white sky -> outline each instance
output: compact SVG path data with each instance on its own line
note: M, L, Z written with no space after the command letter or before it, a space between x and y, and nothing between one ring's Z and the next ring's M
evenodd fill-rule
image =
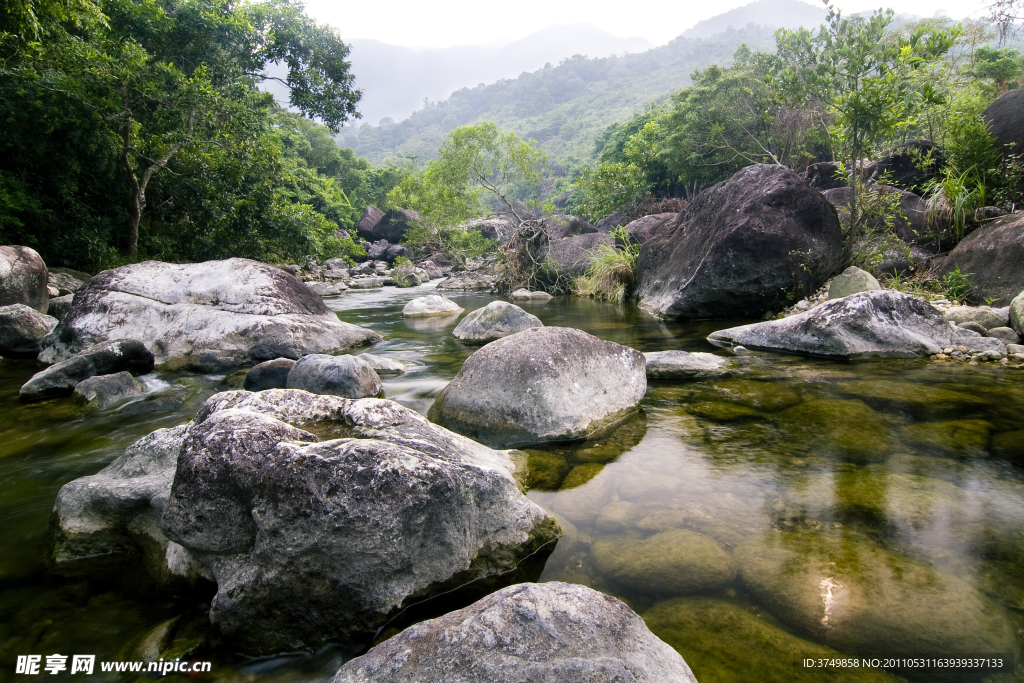
M443 47L455 45L501 43L517 39L553 24L589 23L620 37L640 36L657 45L664 44L698 22L746 4L752 0L719 0L715 2L692 0L633 0L625 4L590 0L518 0L514 3L472 0L305 0L307 13L321 22L332 24L340 29L343 39L370 38L392 44L413 47ZM901 14L932 16L939 12L958 19L968 16L981 19L986 13L982 0L891 0L883 5ZM846 13L870 10L883 6L881 0L838 0L835 4Z

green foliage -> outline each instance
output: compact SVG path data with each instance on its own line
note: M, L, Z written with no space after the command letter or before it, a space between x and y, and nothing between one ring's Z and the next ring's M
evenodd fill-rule
M976 167L969 168L962 173L957 174L955 165L951 165L945 169L942 176L932 184L928 205L929 217L933 219L941 217L950 222L953 231L952 240L956 244L966 235L968 224L973 222L977 211L986 205L986 188L982 175Z
M857 231L860 235L860 239L850 244L849 263L864 269L876 275L881 275L879 269L885 259L896 256L909 257L911 247L896 235L895 230L896 221L907 221L900 204L901 194L877 183L867 188L861 198L860 226ZM840 209L840 216L849 209Z
M584 168L571 187L574 191L573 200L575 213L588 217L592 221L600 220L622 206L632 204L648 194L650 186L643 168L638 164L631 162L611 162L598 164L594 169Z
M361 207L353 203L344 183L356 185L367 164L339 152L327 131L354 115L358 91L352 91L345 46L332 29L320 27L303 15L299 6L280 0L241 5L231 0L104 0L100 17L75 16L70 3L55 20L61 29L33 31L41 38L0 64L0 119L8 132L0 141L0 236L5 242L27 244L40 251L48 263L92 270L115 261L110 249L120 249L129 259L158 258L175 261L242 256L272 260L311 255L356 255L361 248L333 233L351 224ZM329 127L276 111L270 96L255 87L270 60L288 64L293 104L306 114L319 116ZM59 5L29 1L24 7L46 10ZM4 46L13 40L5 23Z
M632 236L621 226L612 231L612 235L621 246L612 247L607 245L600 245L589 254L590 262L586 275L575 278L572 283L572 293L579 296L592 296L618 304L623 303L631 295L635 282L635 271L640 245L633 241Z
M1009 89L1019 87L1021 76L1024 71L1024 59L1017 50L1005 48L997 49L984 45L978 48L973 55L974 63L970 69L971 74L977 78L990 80L995 97L1001 95Z
M974 285L970 278L972 274L966 273L961 273L959 266L956 266L954 270L944 275L940 280L942 288L947 298L952 301L959 302L965 301L968 294L974 289Z

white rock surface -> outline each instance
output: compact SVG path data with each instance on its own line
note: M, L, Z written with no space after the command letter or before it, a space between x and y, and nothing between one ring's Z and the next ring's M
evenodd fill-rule
M432 294L412 299L403 307L402 315L406 317L447 317L457 315L463 312L463 308L443 295Z
M721 376L727 374L731 365L729 361L714 354L702 352L692 353L680 350L643 353L646 360L646 374L649 379L660 378L692 378L696 379Z

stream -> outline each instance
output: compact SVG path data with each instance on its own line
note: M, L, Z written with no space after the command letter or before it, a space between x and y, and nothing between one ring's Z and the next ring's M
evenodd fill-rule
M1024 458L1024 423L1024 372L988 365L922 360L839 361L762 353L734 356L705 342L709 332L749 321L678 323L657 320L635 309L571 296L540 303L515 302L550 326L572 327L644 351L710 351L732 358L736 370L720 380L651 380L640 413L597 441L527 451L529 497L556 516L564 532L540 579L582 583L623 600L644 617L652 630L681 653L701 683L763 681L1024 680ZM13 674L17 654L96 654L97 660L129 659L153 628L183 614L201 615L210 596L151 595L120 573L105 583L47 572L47 524L57 492L64 482L99 471L134 441L155 429L187 422L211 394L231 388L232 377L178 373L145 376L147 394L114 410L91 412L65 398L21 406L17 389L39 368L34 362L3 359L0 370L0 681L38 679ZM342 320L374 329L385 338L369 351L409 364L406 375L383 378L385 396L423 414L475 349L451 338L454 321L402 319L403 304L434 289L426 286L349 292L325 300ZM1016 661L1005 673L933 675L856 670L817 672L796 665L800 658L836 655L1001 655ZM217 650L207 681L328 681L343 660L339 651L325 650L250 661ZM446 293L468 312L498 298L491 294ZM113 680L117 675L97 673L84 680Z

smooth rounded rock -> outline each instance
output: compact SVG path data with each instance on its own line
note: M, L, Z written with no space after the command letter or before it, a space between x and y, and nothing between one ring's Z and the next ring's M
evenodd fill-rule
M652 634L643 621L621 601L580 585L557 582L509 586L465 608L416 625L374 647L366 654L344 664L331 683L524 683L697 683L682 656Z
M883 289L876 278L869 273L854 266L850 266L839 275L834 278L829 286L828 299L836 299L860 292Z
M400 375L406 373L406 364L382 356L366 353L361 353L356 356L370 365L379 376L388 375Z
M974 323L979 325L985 330L992 328L1006 326L1008 318L988 307L954 306L942 311L945 318L960 325L967 323Z
M311 354L298 360L287 373L286 389L301 389L315 394L332 395L348 398L377 397L382 390L380 379L371 365L361 358L349 355L333 356L322 354Z
M122 339L105 342L94 345L67 360L57 363L34 375L20 390L20 401L25 402L36 401L54 397L70 395L81 381L99 375L107 375L125 371L137 374L146 374L154 369L154 356L141 341L129 339Z
M1016 331L1022 337L1024 337L1024 291L1013 298L1009 307L1009 313L1010 327Z
M465 310L443 295L432 294L412 299L403 307L402 315L406 317L448 317L457 315Z
M453 336L460 341L467 343L484 344L531 328L542 327L543 323L537 317L510 303L502 301L493 301L486 306L473 311L466 315L453 331Z
M1005 306L1024 289L1024 268L1020 268L1024 260L1024 214L1020 211L983 224L960 241L944 260L935 275L942 277L958 269L961 274L968 275L972 286L966 295L969 302L975 304L990 302L996 306Z
M17 358L28 358L37 356L41 348L41 343L44 338L59 322L56 318L42 313L27 305L18 303L0 307L0 355Z
M279 358L254 365L247 374L243 386L245 390L255 392L270 389L281 389L286 388L288 374L297 361L286 358Z
M49 296L48 283L48 272L45 264L39 254L28 246L0 246L0 307L15 304L24 304L43 314L47 313Z
M550 294L543 291L531 291L527 289L517 289L508 296L515 300L538 301L547 301L554 297Z
M143 394L144 386L134 378L130 372L122 371L114 374L96 376L84 380L76 385L72 395L73 399L80 403L93 406L102 409L112 406L126 399Z
M428 414L431 420L494 447L506 447L521 444L578 440L601 433L637 410L647 388L644 357L639 351L603 340L576 329L551 327L538 327L491 342L469 357L456 376L436 398Z
M1018 344L1021 342L1021 338L1016 331L1009 327L995 327L987 330L987 336L1003 341L1006 345L1014 344Z
M980 324L972 321L960 323L958 325L959 328L972 331L977 333L983 336L987 336L987 328Z
M204 371L226 370L251 363L282 357L297 358L311 353L338 352L380 340L378 333L340 321L315 292L295 277L275 267L247 259L232 259L189 264L176 264L148 261L105 271L92 278L76 292L70 311L45 340L40 360L49 363L62 361L87 347L106 340L129 338L142 340L155 357L156 364L163 370L190 369Z
M626 538L594 542L590 549L596 566L603 577L627 589L656 597L672 597L700 592L724 586L735 578L736 570L731 557L713 538L685 529L671 529L641 540Z
M728 360L710 353L700 352L692 353L680 350L643 353L646 360L646 374L649 379L660 378L688 378L699 379L713 377L718 377L728 374L731 364Z

